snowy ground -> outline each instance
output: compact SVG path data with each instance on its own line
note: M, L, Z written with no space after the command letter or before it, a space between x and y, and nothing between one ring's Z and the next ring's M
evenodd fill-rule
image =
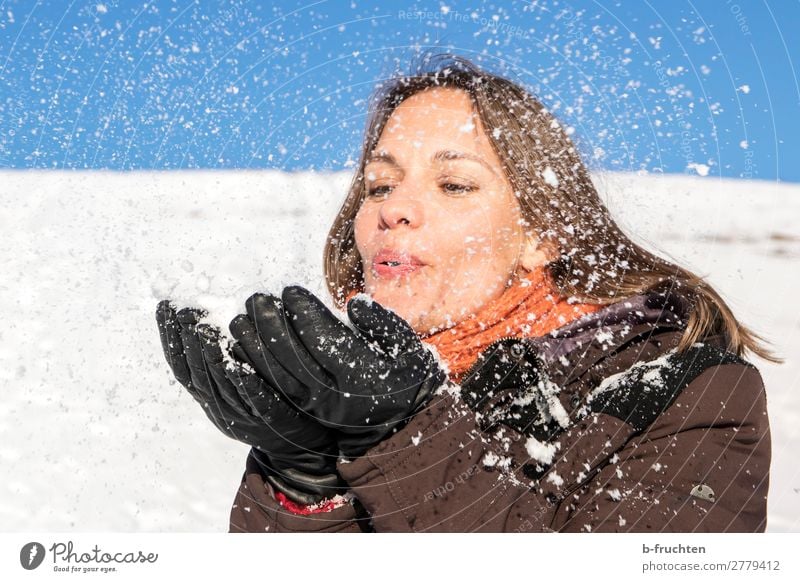
M283 174L275 172L178 172L162 173L0 172L0 268L0 391L0 467L0 531L225 531L230 504L241 476L247 448L220 435L178 385L172 384L160 350L153 307L161 297L196 297L225 322L251 292L299 283L321 292L321 249L328 227L348 184L348 175ZM597 180L622 224L639 239L708 275L742 318L772 339L778 351L789 360L784 366L760 365L768 390L773 446L769 531L800 531L800 473L795 461L800 442L800 314L793 302L800 276L796 270L800 253L800 186L703 178L606 175Z

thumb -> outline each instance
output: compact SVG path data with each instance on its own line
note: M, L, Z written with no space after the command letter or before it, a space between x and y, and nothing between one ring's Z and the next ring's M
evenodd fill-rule
M384 307L367 296L361 293L348 302L347 307L348 316L355 327L361 335L373 341L387 354L395 358L404 354L418 352L423 346L416 333L406 321L393 311Z

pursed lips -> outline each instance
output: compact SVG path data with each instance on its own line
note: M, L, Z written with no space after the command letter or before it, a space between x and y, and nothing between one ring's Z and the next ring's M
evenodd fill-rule
M372 263L373 271L382 277L396 277L413 273L421 269L426 264L410 253L388 249L381 249L373 259Z

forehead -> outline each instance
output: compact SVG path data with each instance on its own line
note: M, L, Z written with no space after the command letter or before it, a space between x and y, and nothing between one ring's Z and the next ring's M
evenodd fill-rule
M451 88L430 88L411 96L402 102L392 113L381 135L381 142L396 140L400 141L413 138L426 137L434 137L441 140L478 143L486 140L481 123L470 97L466 92Z
M469 94L462 90L450 87L430 87L412 95L404 100L396 110L420 107L457 111L462 113L466 112L470 112L473 108L472 100Z
M479 120L471 99L465 92L454 89L433 88L425 90L410 97L404 101L393 111L386 124L385 131L390 131L394 133L405 130L406 132L431 134L449 129L461 133L476 135L477 124Z

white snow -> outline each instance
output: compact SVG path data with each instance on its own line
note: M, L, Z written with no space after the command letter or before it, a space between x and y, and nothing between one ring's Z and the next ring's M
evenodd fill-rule
M586 398L587 403L591 402L600 394L606 391L617 389L621 381L635 372L638 374L640 369L649 369L643 375L639 376L642 381L649 385L663 384L663 372L669 369L671 365L671 358L674 354L676 350L672 350L657 358L650 361L639 361L629 368L618 373L610 375L603 379L601 383L588 394Z
M710 168L709 166L705 164L692 162L687 165L687 169L693 170L700 176L706 176L709 174Z
M491 451L488 451L483 457L482 461L484 466L488 467L492 467L498 464L500 459L498 455Z
M154 315L157 300L170 297L209 308L209 318L224 329L253 291L279 293L286 284L303 284L329 304L321 276L321 254L326 233L349 182L349 174L286 174L275 171L114 173L12 171L0 173L0 225L3 235L0 292L0 462L3 468L0 520L3 531L227 531L229 508L243 471L247 447L220 434L188 394L174 382L162 355ZM767 386L773 439L768 531L800 531L800 470L794 460L800 441L800 316L795 304L798 284L800 186L680 176L646 176L610 174L595 178L620 224L640 242L675 257L714 283L741 318L774 341L776 350L789 359L783 367L757 362Z
M559 181L553 169L549 166L542 172L542 176L545 182L551 187L556 188L559 186Z
M558 448L557 443L545 443L538 440L533 437L529 437L526 441L525 446L527 452L531 458L543 464L547 465L551 463Z
M544 479L548 482L553 483L556 487L560 487L564 482L563 478L555 471L551 470L547 475L548 476Z
M475 128L476 127L473 121L469 120L463 124L458 128L459 132L464 133L468 133L472 132Z

